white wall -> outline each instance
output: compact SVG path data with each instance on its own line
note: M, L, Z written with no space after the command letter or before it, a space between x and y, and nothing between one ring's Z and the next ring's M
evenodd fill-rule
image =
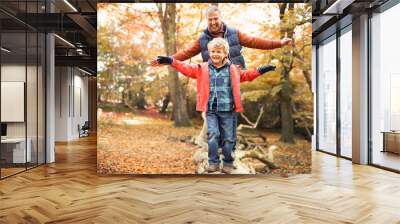
M20 65L16 64L12 65L11 64L9 65L2 65L1 68L1 81L16 81L25 82L25 76L26 72L25 70L26 68L24 63L24 65ZM25 123L23 122L12 122L8 123L7 121L7 136L10 137L25 137ZM0 108L3 110L7 110L7 108Z
M55 141L68 141L68 124L69 110L68 112L69 104L69 95L68 97L70 78L69 73L69 69L66 67L56 67L55 70Z
M19 65L16 64L12 65L2 65L1 68L1 81L12 81L25 82L25 76L26 72L25 69L26 69L25 65ZM7 135L11 137L25 137L25 126L24 122L10 122L12 123L7 123ZM1 110L7 110L7 108L1 108Z
M75 68L69 67L56 67L56 77L55 110L56 130L55 141L67 141L79 138L78 128L78 124L82 126L88 119L88 78L83 76L83 73Z
M368 37L368 15L364 14L356 18L353 18L352 27L352 144L352 162L360 164L368 164Z
M25 134L32 144L29 146L31 149L32 161L35 162L38 157L40 163L44 163L45 156L44 155L45 146L44 137L44 123L45 125L44 116L44 88L42 68L41 66L33 66L29 65L27 66L19 64L4 64L1 66L2 82L22 82L26 83L26 109L23 105L21 109L22 114L26 112L27 117L26 121L18 122L7 122L7 137L12 138L14 137L19 138L24 138ZM13 111L6 111L8 110L12 110L12 108L3 107L1 110L13 113ZM7 96L2 95L2 98ZM25 80L26 76L28 80Z
M25 68L25 64L23 65L9 65L5 64L7 65L2 65L1 68L2 81L21 81L25 82L25 73L26 75Z
M312 150L316 150L316 134L317 126L316 120L317 122L316 105L316 98L317 94L316 87L316 72L317 68L316 59L316 47L314 44L312 47L312 83L313 101L313 117L314 117L313 121L313 125L314 129L312 137Z
M74 88L74 106L72 116L73 114L72 125L73 129L72 130L71 135L75 137L78 137L78 130L77 128L78 124L83 125L85 121L88 121L88 79L87 77L83 77L81 72L75 69L74 74L74 84L73 82Z

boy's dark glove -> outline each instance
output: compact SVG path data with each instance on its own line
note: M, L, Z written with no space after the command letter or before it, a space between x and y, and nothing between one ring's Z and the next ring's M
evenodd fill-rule
M276 67L275 65L270 64L268 65L261 66L257 69L260 74L262 74L270 71L274 71Z
M171 57L165 56L157 56L157 62L160 64L172 64L173 59Z

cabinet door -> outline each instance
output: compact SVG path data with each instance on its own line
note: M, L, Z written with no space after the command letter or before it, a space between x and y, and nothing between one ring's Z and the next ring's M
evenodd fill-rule
M400 133L387 133L385 134L386 138L386 151L396 153L400 153Z

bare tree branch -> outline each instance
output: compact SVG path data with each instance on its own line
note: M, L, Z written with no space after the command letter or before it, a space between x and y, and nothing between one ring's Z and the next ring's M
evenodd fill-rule
M310 19L303 19L305 20L301 20L297 22L296 21L296 26L300 26L306 24L306 23L310 23L313 21Z
M162 7L162 3L156 3L156 5L158 9L158 15L161 25L161 26L163 33L166 33L165 21L163 15L164 13Z
M305 128L307 132L307 135L308 133L310 140L312 137L312 136L311 132L307 126L305 126ZM293 101L291 102L292 104L292 108L295 113L296 113L298 112L295 105ZM302 121L306 124L307 122L300 116L299 116Z
M154 17L153 18L153 13L148 11L143 13L148 14L146 15L150 16L151 20L155 23L153 24L158 24L158 23ZM155 32L154 28L151 28L153 32ZM146 25L144 24L143 24L141 25ZM148 26L147 26L145 27L150 27ZM160 28L162 29L161 26Z
M310 92L312 92L312 84L311 75L309 71L307 70L303 70L303 74L306 81L308 85ZM300 55L296 48L295 49L293 52L293 55L299 60L303 63L305 63L304 58L304 57ZM307 46L311 46L309 45L304 45L302 49L303 49Z
M264 107L263 105L260 109L260 110L259 114L255 123L252 122L247 118L248 117L243 114L245 113L240 113L241 117L246 120L246 122L251 125L248 125L240 124L237 129L238 130L240 130L244 128L248 128L255 129L257 127L261 117L264 112Z

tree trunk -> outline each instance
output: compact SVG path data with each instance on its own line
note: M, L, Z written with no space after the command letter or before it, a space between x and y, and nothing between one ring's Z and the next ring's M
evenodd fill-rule
M311 75L309 71L303 70L303 74L306 81L308 85L310 91L312 94L312 84Z
M173 105L173 117L175 126L190 126L191 124L187 111L186 100L184 92L181 84L179 80L178 73L174 69L169 66L168 69L169 76L168 81L168 86L171 98ZM166 55L173 55L176 51L176 23L175 19L176 13L176 3L171 3L165 4L165 9L164 11L161 3L157 3L159 17L163 33L164 44L166 52Z
M98 90L97 93L97 103L102 103L101 97L102 95L102 90Z
M292 88L291 83L287 80L283 80L284 83L281 84L283 85L282 90L280 96L281 104L280 102L281 118L281 141L288 143L294 143L294 128L291 103L291 98L290 96Z
M170 94L168 93L164 98L162 101L162 106L160 112L161 113L166 113L166 111L168 107L168 105L170 101Z
M136 104L136 105L138 108L139 109L144 110L146 105L145 94L144 88L142 86L138 94L138 98Z
M289 76L289 72L291 71L293 62L293 52L286 48L282 57L282 62L281 83L282 87L280 93L280 101L281 123L281 141L288 143L294 143L294 134L293 113L292 108L291 95L293 91L293 87L290 81ZM285 17L285 11L289 12L293 10L293 3L287 4L285 3L280 5L280 16L281 28L280 33L282 38L286 36L293 39L294 27L285 24L284 15Z

